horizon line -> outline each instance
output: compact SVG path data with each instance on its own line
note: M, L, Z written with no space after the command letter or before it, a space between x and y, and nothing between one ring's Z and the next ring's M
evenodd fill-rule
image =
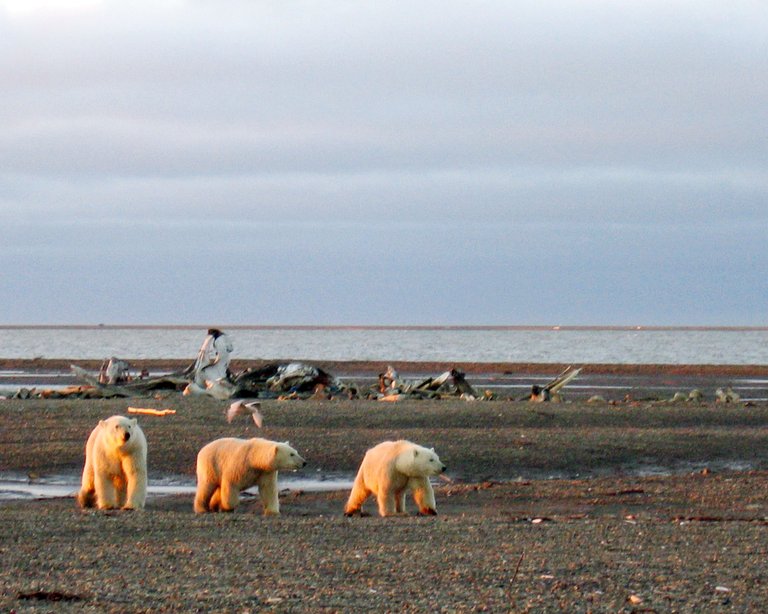
M43 330L68 329L77 330L110 330L133 329L158 330L162 329L193 330L214 328L236 330L491 330L509 330L590 331L605 330L628 331L686 331L767 331L768 326L750 325L544 325L531 324L529 325L439 324L430 325L388 324L371 325L367 324L107 324L103 323L93 324L84 324L0 324L0 330L38 329Z

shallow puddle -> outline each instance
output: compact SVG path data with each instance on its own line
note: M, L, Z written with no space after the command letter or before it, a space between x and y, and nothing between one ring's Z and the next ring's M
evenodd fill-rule
M31 499L41 499L63 497L74 497L79 488L79 479L73 476L53 476L32 480L18 476L8 475L0 475L0 501ZM279 483L280 490L315 492L323 492L339 490L349 490L352 486L352 479L338 478L318 478L314 479L296 478L280 478ZM149 480L147 496L195 495L195 483L182 478L157 481ZM258 489L254 487L245 491L251 493L257 493Z

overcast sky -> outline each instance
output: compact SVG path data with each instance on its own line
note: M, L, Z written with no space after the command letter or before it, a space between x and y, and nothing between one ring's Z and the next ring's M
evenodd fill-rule
M0 324L134 323L171 324L445 324L768 325L768 3L764 0L428 1L30 0L0 0L0 259L2 270Z

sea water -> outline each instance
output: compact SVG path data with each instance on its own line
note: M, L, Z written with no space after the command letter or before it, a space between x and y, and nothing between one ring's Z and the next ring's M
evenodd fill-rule
M234 326L223 327L234 343L233 359L299 360L316 361L336 360L474 362L657 364L708 364L757 365L768 364L768 328L719 329L685 328L656 329L640 328L494 327L288 327ZM23 358L101 359L113 356L128 359L193 359L206 334L205 327L94 326L90 327L7 327L0 327L0 358Z

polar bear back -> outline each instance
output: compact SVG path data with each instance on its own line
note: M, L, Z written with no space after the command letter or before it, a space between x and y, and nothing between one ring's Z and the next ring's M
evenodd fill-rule
M405 491L410 490L421 514L436 515L436 507L433 490L428 478L447 470L434 451L406 440L383 442L371 448L366 452L355 480L345 508L345 515L350 516L358 512L362 513L362 505L371 494L376 497L380 515L385 516L405 513Z
M295 470L305 466L306 462L287 442L276 442L260 438L242 439L228 437L215 440L204 446L199 452L197 458L197 486L194 507L196 513L223 511L232 511L239 505L239 492L257 484L267 515L279 515L279 506L277 486L277 473L282 470Z
M273 443L261 438L244 439L231 437L225 437L213 441L205 445L198 453L198 460L202 460L213 468L219 473L224 469L233 470L243 470L248 466L257 467L264 471L273 471L274 447Z
M203 447L198 453L197 464L198 480L202 475L208 480L214 479L218 481L225 479L236 485L250 483L261 473L274 472L281 470L293 470L303 466L304 461L292 447L286 443L276 442L260 438L243 439L228 437L214 440Z
M366 453L360 468L364 475L366 481L370 486L393 480L404 483L410 478L439 475L445 468L436 453L432 450L406 440L384 441L370 449Z

